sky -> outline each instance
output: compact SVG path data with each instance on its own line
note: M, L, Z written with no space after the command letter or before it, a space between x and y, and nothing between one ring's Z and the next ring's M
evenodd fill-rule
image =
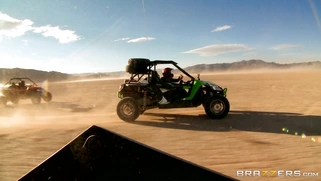
M21 68L68 73L80 73L124 71L129 58L148 58L152 60L174 60L182 67L198 64L226 63L254 59L259 59L269 62L286 63L316 61L321 61L321 0L224 0L67 0L0 0L0 68Z

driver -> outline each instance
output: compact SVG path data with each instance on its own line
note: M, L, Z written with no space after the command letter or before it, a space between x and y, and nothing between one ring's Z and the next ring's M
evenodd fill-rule
M181 88L175 88L174 90L170 90L165 93L165 98L172 102L176 100L178 100L185 97L187 93L183 88L184 87L179 87ZM184 75L180 75L178 78L178 79L173 78L174 76L171 71L174 69L168 68L163 69L162 73L163 75L163 77L161 79L162 82L169 83L175 83L182 82L183 76Z
M19 86L23 87L24 85L25 87L25 81L21 81L19 84Z
M19 88L21 89L25 89L26 88L25 84L25 80L24 82L23 80L19 82Z
M168 68L163 69L162 73L163 77L160 79L164 82L175 83L182 81L183 77L183 75L180 75L178 78L178 79L173 78L174 76L171 71L174 69L170 68L166 67Z

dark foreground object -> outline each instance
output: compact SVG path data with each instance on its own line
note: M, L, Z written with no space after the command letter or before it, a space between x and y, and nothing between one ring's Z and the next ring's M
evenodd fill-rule
M96 126L92 126L64 147L21 178L22 181L55 180L63 181L68 180L78 181L83 180L150 180L148 181L160 180L164 181L169 180L221 180L235 180L235 179L227 177L183 160L159 151L109 131Z

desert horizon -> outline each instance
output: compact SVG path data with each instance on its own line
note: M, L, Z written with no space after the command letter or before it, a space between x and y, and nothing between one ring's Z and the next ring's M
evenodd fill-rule
M245 60L228 63L197 64L191 65L193 66L181 67L181 68L185 69L188 73L195 77L199 74L205 75L218 74L258 73L261 72L282 72L305 71L321 71L321 61L311 61L291 63L282 63L268 62L258 59L251 59L249 60ZM45 80L48 80L52 82L71 81L99 80L106 80L118 78L126 78L129 74L124 70L113 71L107 72L103 72L63 73L56 70L47 71L41 70L19 68L17 67L15 68L0 68L0 74L2 74L2 77L0 77L0 83L4 84L6 82L13 77L27 77L36 80L37 82L41 82ZM162 68L157 70L161 74ZM178 70L174 70L173 72L178 72ZM181 65L178 63L179 67Z
M30 100L22 100L16 105L10 103L5 107L0 107L0 153L1 157L0 170L0 178L5 181L17 180L65 145L92 125L96 125L157 149L204 167L241 180L286 180L290 178L266 177L236 177L236 170L299 170L303 172L320 173L321 123L321 85L319 79L321 71L314 71L302 70L298 71L272 71L201 74L201 80L208 80L228 89L227 96L232 107L229 114L224 120L213 120L208 118L201 106L196 108L163 110L159 109L148 110L135 121L131 123L125 122L118 118L115 110L119 100L116 93L123 79L93 80L70 82L49 82L48 89L53 95L53 102L32 105ZM321 178L320 177L310 178L301 176L298 180L316 180Z
M131 180L133 174L146 179L144 167L152 172L151 177L160 180L164 175L182 171L184 177L176 180L189 180L194 177L183 173L196 173L169 161L164 164L166 159L158 157L161 162L156 161L154 156L135 147L127 147L115 135L110 139L98 133L100 127L175 157L236 179L248 181L257 180L321 180L321 43L320 39L321 27L320 15L321 1L294 1L290 4L284 1L216 1L207 0L157 1L67 1L7 1L1 3L0 22L1 63L0 68L0 166L0 181L18 180L63 148L57 156L66 155L32 173L43 176L44 180L55 180L57 175L64 177L72 173L72 180L95 180L104 171L103 180L123 176ZM160 79L163 75L177 79L178 86L169 85ZM79 139L80 134L91 128L95 128ZM83 163L90 160L103 166ZM140 106L148 108L157 107L149 110L141 110ZM130 151L142 153L138 156ZM241 176L237 173L252 174ZM70 143L77 138L76 144ZM52 172L51 163L55 165ZM149 166L155 163L158 167ZM131 163L127 164L127 157ZM210 119L214 117L223 119Z

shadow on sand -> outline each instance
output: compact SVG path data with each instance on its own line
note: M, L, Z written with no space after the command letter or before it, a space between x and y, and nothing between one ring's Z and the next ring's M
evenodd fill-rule
M213 120L208 118L206 114L194 115L187 115L163 113L144 113L144 115L150 116L153 118L149 121L140 121L139 119L132 123L141 125L150 126L169 128L176 129L195 130L202 131L230 131L234 130L259 132L276 133L290 134L295 135L296 132L299 135L304 134L308 136L317 135L321 135L321 116L312 116L299 114L295 113L279 112L266 112L244 111L230 111L229 115L225 119L219 120Z
M66 102L51 102L47 104L49 106L47 107L56 108L70 109L71 112L86 112L91 110L95 107L91 106L87 106L85 107L78 104Z
M93 109L95 107L93 106L82 106L78 104L67 102L50 102L48 103L42 103L38 105L28 104L9 104L3 107L10 109L20 108L23 109L28 109L33 108L38 109L36 108L45 109L63 109L72 112L87 112Z

